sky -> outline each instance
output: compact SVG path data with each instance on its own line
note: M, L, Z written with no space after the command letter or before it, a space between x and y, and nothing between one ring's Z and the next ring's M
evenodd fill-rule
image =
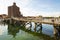
M14 1L16 4L20 9L22 15L25 16L40 16L38 15L45 16L55 16L53 17L57 16L56 17L60 16L60 0L0 0L0 14L8 14L8 6L12 6Z

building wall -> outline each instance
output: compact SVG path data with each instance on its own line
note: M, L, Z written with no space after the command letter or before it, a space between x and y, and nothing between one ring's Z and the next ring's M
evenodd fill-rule
M13 5L8 7L8 16L11 17L22 17L20 10L19 12L19 7L16 6L16 3L13 3Z

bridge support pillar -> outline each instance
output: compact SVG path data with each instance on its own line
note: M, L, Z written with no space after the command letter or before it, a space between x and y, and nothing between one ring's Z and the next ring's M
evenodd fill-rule
M55 30L54 34L54 38L55 40L59 40L60 38L60 25L56 25L58 26L54 26L54 32Z
M60 35L60 24L58 27L58 35Z
M30 22L29 21L30 25L30 31L32 27L32 23Z
M13 23L12 22L12 20L10 18L9 24Z
M36 32L36 28L39 27L40 27L40 30L42 30L42 23L35 23L35 28L34 29Z
M53 33L54 35L58 33L56 32L58 32L56 28L54 26L54 32Z
M15 25L17 21L14 20L14 23Z
M15 24L16 22L16 21L12 19L11 18L9 23L11 24Z
M42 30L42 23L40 23L40 30Z
M12 22L11 18L10 20L9 18L7 21L6 19L6 23L11 24Z
M27 22L28 21L23 21L23 26L25 27Z
M56 33L60 34L60 25L54 25L54 34L58 34Z
M36 33L36 31L37 23L35 23L35 28L34 29Z
M59 25L54 24L53 27L54 25L54 32L53 33L54 35L58 33L58 29Z
M24 21L20 21L20 25L23 26L25 26L25 22Z

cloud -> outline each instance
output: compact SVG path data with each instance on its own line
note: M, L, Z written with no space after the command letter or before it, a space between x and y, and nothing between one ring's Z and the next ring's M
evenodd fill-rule
M38 15L42 15L42 16L60 16L60 12L59 11L60 9L56 8L56 6L53 5L49 5L49 4L44 4L43 1L40 3L40 0L38 4L38 0L37 0L34 2L34 0L0 0L0 14L8 14L8 8L6 7L11 6L13 3L15 1L18 7L19 7L21 12L24 16L38 16ZM33 2L35 3L36 2L37 4L33 4ZM30 4L32 4L31 6ZM56 12L55 10L57 10ZM44 2L46 2L44 1ZM54 10L54 9L56 9ZM32 2L32 3L31 2ZM54 8L55 7L55 8Z
M24 16L36 16L40 15L45 16L60 16L60 12L59 11L55 11L53 7L51 6L53 5L43 5L45 4L41 5L43 4L40 5L36 4L39 6L38 9L35 8L35 11L34 8L30 7L23 7L22 6L21 11ZM25 5L29 5L29 3L33 0L29 1L29 0L24 1L24 0L21 2ZM40 7L40 10L37 10L39 9Z
M24 6L29 4L32 0L19 0L22 6L23 4ZM16 0L16 1L17 1L18 0Z
M56 11L52 12L47 12L43 11L45 12L41 11L38 11L34 10L31 8L23 8L21 11L24 16L40 16L38 15L46 16L50 16L55 17L56 15L56 17L60 16L60 12L54 12Z

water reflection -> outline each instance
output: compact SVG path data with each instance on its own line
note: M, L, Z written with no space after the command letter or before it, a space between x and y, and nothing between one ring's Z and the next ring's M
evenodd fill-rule
M5 31L7 31L7 27L9 25L4 24L4 22L0 22L0 35L2 35L6 34ZM6 27L4 27L5 25Z
M16 26L12 25L8 25L8 35L13 35L13 37L17 36L17 33L19 33L19 30L22 30L26 32L35 36L37 36L41 38L41 39L45 39L46 40L46 38L51 39L51 37L47 35L43 34L42 35L42 30L41 30L39 25L36 29L36 31L33 31L32 28L34 29L35 28L31 27L31 30L23 28L23 26L21 27L20 25L19 28L16 24ZM29 26L29 28L30 28L30 27Z
M9 35L13 35L14 38L16 35L16 33L18 33L20 28L16 26L8 25L8 33Z
M3 33L4 33L4 34L7 35L7 34L5 34L5 33L8 33L8 35L10 35L13 36L13 38L14 38L19 35L20 36L21 35L20 32L22 33L22 35L26 34L25 36L29 34L33 35L34 38L35 36L39 38L41 38L39 40L43 39L42 40L60 40L60 31L56 35L53 35L51 32L54 32L52 31L53 28L49 28L53 26L48 25L44 24L42 25L42 29L41 29L41 25L35 25L35 23L32 23L30 24L28 23L28 24L25 24L25 26L20 26L24 24L22 24L18 26L18 25L10 25L10 24L5 24L3 23L0 25L0 30L3 30L4 32L2 32L2 35L3 35ZM7 25L9 25L7 27L3 27ZM19 31L22 30L23 32ZM29 36L26 36L30 38ZM23 34L23 32L25 33ZM52 37L51 35L53 35ZM36 30L35 27L36 27ZM3 26L1 27L1 26ZM7 30L9 30L7 31ZM19 34L17 35L17 34ZM26 34L27 33L27 34ZM8 37L8 36L7 36ZM22 37L22 36L21 36Z

